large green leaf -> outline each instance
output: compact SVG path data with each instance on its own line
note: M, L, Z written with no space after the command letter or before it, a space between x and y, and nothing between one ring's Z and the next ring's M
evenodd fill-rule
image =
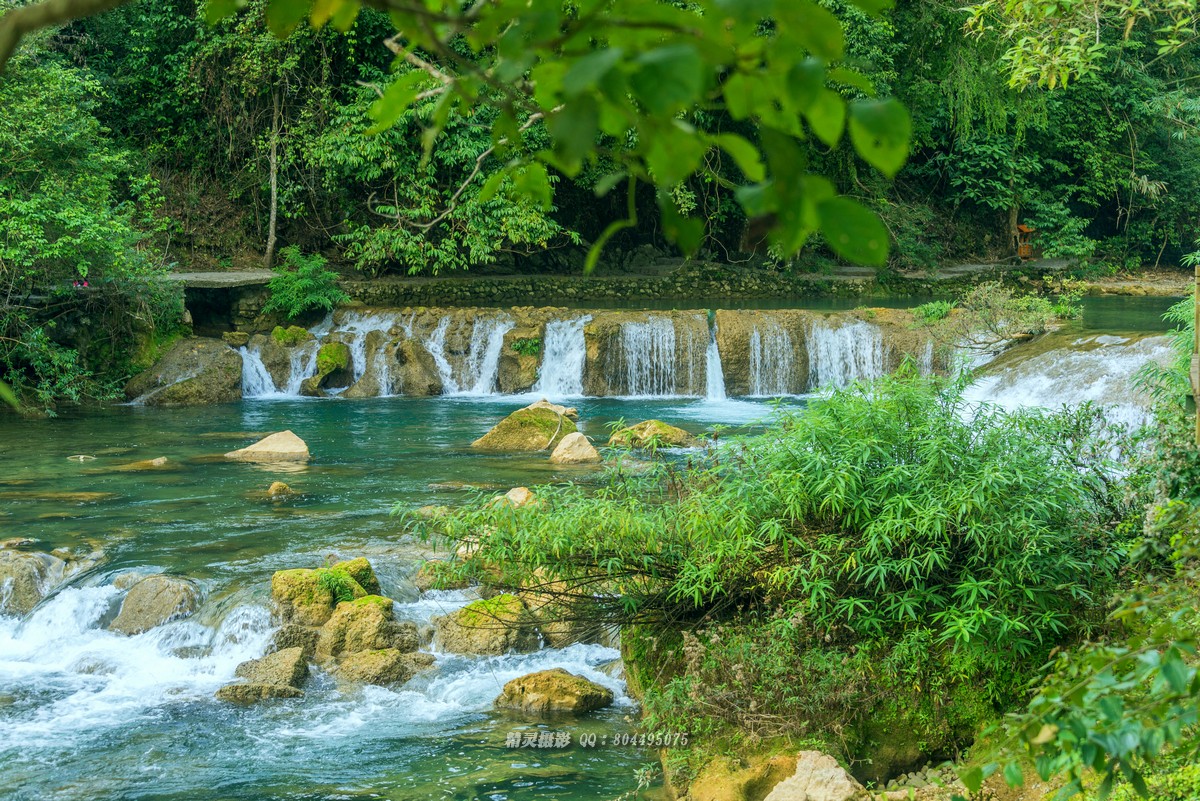
M888 232L876 214L849 198L838 197L823 202L819 208L821 230L828 244L839 256L855 263L871 266L881 266L886 263L888 248Z
M567 71L562 82L562 88L567 97L573 97L596 86L605 75L619 63L625 52L619 48L608 48L594 51L574 62Z
M569 174L577 173L585 156L593 150L599 127L599 110L596 102L591 96L583 95L570 101L547 119L547 128L553 141L555 152Z
M860 100L851 103L849 129L852 143L861 157L889 177L894 177L908 157L912 126L910 115L903 105L893 98L878 100Z
M6 403L14 408L19 408L19 404L17 399L11 388L7 386L4 382L0 382L0 402Z
M312 4L311 0L271 0L268 6L266 15L268 26L271 32L280 38L284 38L291 34L301 22L309 16L310 10Z
M372 104L368 113L375 123L366 133L376 134L391 128L411 105L419 93L424 77L422 73L415 71L400 74L387 88L382 96Z
M817 93L805 114L813 133L829 147L834 147L840 139L845 125L846 107L844 99L836 92L823 87Z
M733 158L739 168L749 181L756 182L762 181L765 176L765 170L758 149L746 139L736 134L727 133L716 136L716 143Z
M683 109L698 100L704 87L704 62L696 48L689 44L675 44L651 50L637 58L635 62L637 69L630 81L634 94L649 112L662 115L670 114Z

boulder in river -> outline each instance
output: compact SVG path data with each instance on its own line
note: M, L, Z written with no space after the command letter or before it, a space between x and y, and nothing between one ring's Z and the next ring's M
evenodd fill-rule
M308 667L305 653L303 647L292 647L270 653L258 659L249 660L239 664L235 671L235 675L252 683L290 686L299 688L308 675Z
M0 613L24 616L30 612L58 585L64 580L68 566L64 560L46 553L0 549Z
M131 379L125 389L126 398L147 405L206 405L235 401L241 397L242 359L236 351L218 339L188 338L175 343L154 366Z
M280 627L273 636L270 645L269 650L273 652L295 648L299 648L306 659L311 659L314 655L319 634L319 630L304 625L289 623Z
M613 701L613 694L609 689L559 667L526 675L507 682L494 702L495 708L516 710L524 713L538 715L560 713L580 714L611 705Z
M355 575L361 578L377 591L378 583L366 559L356 559L334 564L327 568L310 569L302 568L277 571L272 577L272 597L276 604L282 621L303 626L321 626L329 620L338 602L362 598L370 594L359 582Z
M410 338L399 340L394 351L395 369L393 375L398 386L393 386L393 391L400 392L407 396L423 397L440 395L443 390L443 384L435 361L432 355L420 342Z
M435 633L434 642L440 651L463 654L498 655L513 652L531 652L537 649L540 641L531 616L522 600L512 594L500 594L488 599L475 601L450 614L434 618Z
M267 463L306 462L310 459L310 452L305 442L291 431L273 433L262 440L244 448L226 453L225 458L238 461Z
M557 464L578 464L597 463L602 461L600 454L587 438L586 436L579 432L574 432L563 437L550 456L550 462Z
M219 700L231 703L250 704L274 698L296 698L303 697L303 691L297 688L285 685L262 683L236 683L222 686L214 696Z
M700 444L699 440L686 431L657 420L648 420L618 430L612 434L608 442L610 446L641 448L658 447L694 447Z
M281 500L295 495L295 491L290 486L283 482L279 481L274 481L269 486L266 493L268 498L272 500Z
M431 654L420 652L405 652L398 649L383 649L348 654L339 661L335 674L338 679L349 682L380 685L401 684L406 682L419 672L432 666L435 660Z
M119 612L108 628L126 635L139 634L170 621L190 615L198 608L200 597L199 588L190 580L182 577L159 574L149 576L139 581L130 588L123 601Z
M316 657L320 662L344 654L376 650L393 649L408 653L418 648L418 636L415 623L395 621L392 600L378 595L369 595L352 601L339 603L330 618L321 628L316 647Z
M141 460L123 464L110 468L111 472L139 472L166 471L179 469L180 465L166 457L156 457L156 458Z
M481 437L472 443L472 447L482 450L498 451L536 452L550 449L565 436L577 431L575 423L565 414L543 405L535 404L518 410L507 416Z

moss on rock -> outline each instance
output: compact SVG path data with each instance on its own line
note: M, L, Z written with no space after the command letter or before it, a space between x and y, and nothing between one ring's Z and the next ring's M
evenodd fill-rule
M538 451L551 449L566 435L578 431L575 423L568 417L545 407L527 407L514 412L499 422L483 436L471 444L473 448L490 451Z
M290 348L315 338L310 332L299 326L292 325L285 328L282 326L277 326L272 330L271 335L272 339L280 345Z
M482 600L475 601L448 615L433 619L436 631L434 640L439 649L453 653L498 655L510 652L530 652L538 648L538 635L531 615L522 600L515 595L504 593Z
M686 431L658 420L651 419L617 430L611 436L607 443L611 446L641 448L658 447L695 447L701 443L698 439Z

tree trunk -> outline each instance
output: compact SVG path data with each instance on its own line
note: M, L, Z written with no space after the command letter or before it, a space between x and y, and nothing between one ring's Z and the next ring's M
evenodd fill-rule
M272 92L273 111L271 136L269 146L269 180L270 190L268 235L263 261L265 269L270 269L273 265L277 239L278 181L278 148L281 123L281 102L278 88Z

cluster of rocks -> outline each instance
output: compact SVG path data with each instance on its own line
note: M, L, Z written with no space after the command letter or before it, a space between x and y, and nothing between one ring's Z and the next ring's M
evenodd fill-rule
M912 771L889 780L885 787L885 791L905 791L909 789L918 790L929 787L943 787L955 785L958 780L953 762L947 761L935 766L928 766L924 769Z
M216 696L222 700L249 703L269 698L301 696L310 660L342 682L385 685L402 684L435 662L431 654L420 652L418 631L414 623L394 619L394 600L381 595L380 585L369 562L362 557L333 564L327 568L282 570L272 576L272 596L281 624L265 657L240 664L235 673L242 681L221 687Z
M549 461L556 464L585 464L602 462L602 456L587 437L577 429L578 413L575 408L554 404L542 399L509 415L472 443L472 447L483 451L504 452L532 452L551 451ZM695 447L701 442L688 432L657 420L647 420L615 431L606 443L612 447L642 448L669 447Z
M21 538L0 541L0 613L21 616L27 615L44 599L68 579L93 567L102 561L104 555L98 550L80 554L68 549L57 549L51 552L27 550L34 542Z

